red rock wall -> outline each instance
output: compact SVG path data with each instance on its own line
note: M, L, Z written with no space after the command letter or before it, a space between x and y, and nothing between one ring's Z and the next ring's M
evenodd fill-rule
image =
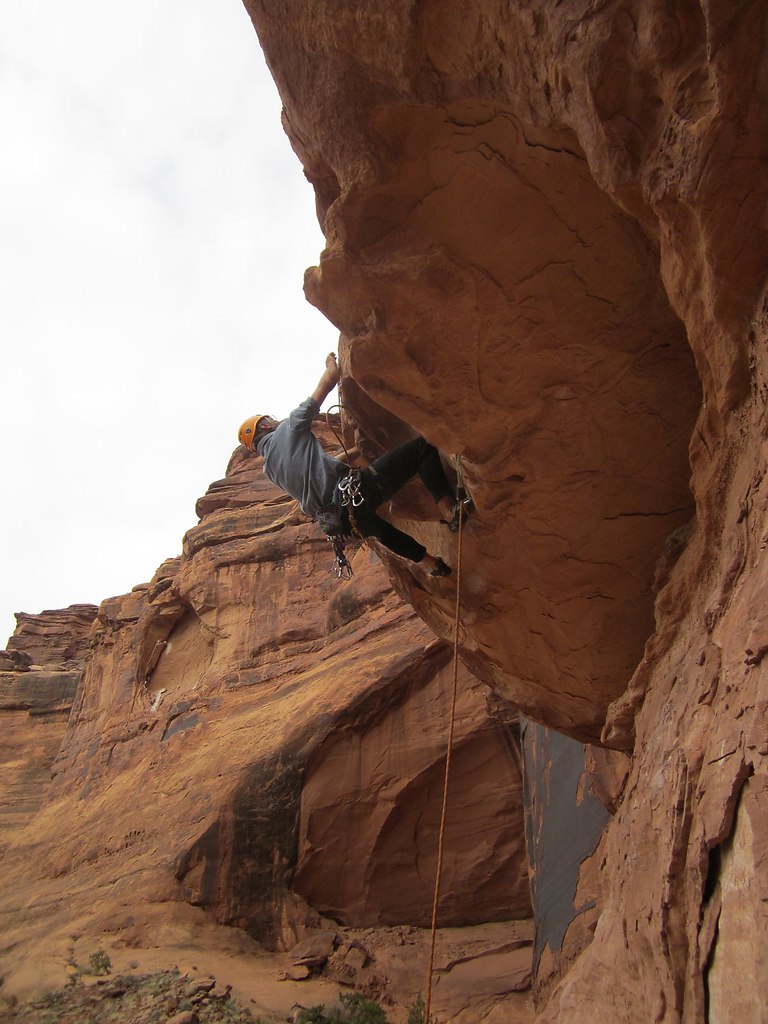
M76 605L66 609L46 611L38 615L17 614L17 627L4 652L0 652L0 768L3 780L3 795L0 801L0 854L11 845L39 808L47 792L52 766L66 732L67 722L86 656L88 635L97 611L96 606Z
M38 615L23 613L16 614L17 628L8 642L6 652L0 652L0 657L29 664L66 667L68 663L73 663L74 667L81 668L87 653L89 633L97 611L96 606L88 604L70 605L67 609L45 611Z
M759 1021L766 1017L765 722L766 485L766 229L766 8L757 0L487 3L340 2L319 11L295 0L276 5L245 0L284 101L286 129L315 189L328 245L318 267L307 274L306 293L342 329L346 412L370 452L410 425L450 452L460 451L479 511L467 534L461 646L476 675L534 719L573 736L633 752L626 781L603 841L602 910L591 947L577 958L543 1010L542 1021ZM447 635L451 618L446 601L420 591L408 569L391 566L402 591L437 633ZM408 524L415 509L403 501L397 513Z
M0 896L0 923L17 961L32 955L42 934L68 936L74 925L117 934L123 944L145 944L158 926L183 935L194 912L246 930L274 947L291 946L326 910L348 925L421 922L429 918L441 765L447 740L450 651L394 592L381 563L367 547L354 553L355 578L341 583L332 575L333 552L323 534L262 476L260 459L239 449L226 476L197 504L202 520L186 534L182 558L163 563L151 583L102 603L90 634L90 652L43 805L16 836L4 862L15 886ZM463 834L458 856L450 858L442 909L451 922L530 917L519 762L511 746L517 726L500 722L486 707L486 690L462 665L450 835ZM341 899L328 883L346 863L357 884ZM370 816L347 807L344 785L354 783L358 808L377 807ZM424 588L445 587L446 581L424 577ZM322 822L323 842L318 842L309 823ZM336 785L338 801L329 800L329 779ZM393 843L401 862L392 871Z
M462 461L478 509L465 534L460 642L466 663L498 700L575 739L625 751L627 771L589 750L591 782L604 789L613 817L580 872L573 906L598 893L594 939L589 946L578 915L539 990L541 1022L760 1021L766 1017L766 620L766 396L766 10L758 0L482 3L339 0L321 9L293 0L246 0L285 104L285 127L315 189L328 246L305 291L341 328L347 427L369 455L418 430ZM385 576L363 553L355 580L343 591L326 575L329 548L286 500L262 484L254 460L239 459L201 503L202 521L187 537L183 558L163 566L151 584L102 604L48 799L33 817L34 800L11 818L4 867L15 883L0 895L2 935L18 956L32 957L41 934L70 935L74 918L112 929L127 943L145 941L152 920L179 928L188 904L276 941L290 941L311 916L291 883L343 918L387 921L389 839L413 813L410 793L432 790L444 718L436 707L422 751L411 750L392 792L403 820L382 824L387 779L333 768L348 753L377 766L394 731L414 734L408 710L436 690L446 638L454 620L451 588L391 559L391 580L429 628L395 597ZM496 850L451 834L457 870L444 900L448 914L481 914L518 911L522 894L516 827L505 820ZM470 714L459 806L502 764L510 791L480 802L475 827L486 836L488 809L510 814L519 780L498 722L478 699ZM416 490L393 506L397 520L454 563L456 540L428 516ZM359 842L355 886L331 885L327 864L341 829ZM418 864L434 824L425 818L407 854ZM14 673L35 662L12 650L2 664ZM375 807L362 831L350 800ZM6 714L18 716L18 678L11 681ZM47 764L54 744L46 739L36 765ZM420 915L426 885L414 886Z
M396 713L360 716L327 738L311 761L302 792L298 866L294 888L314 907L337 920L367 925L408 923L428 928L431 922L446 751L445 732L428 730L428 723L436 720L448 727L453 669L442 657L426 682L413 676ZM442 927L530 917L531 912L526 851L521 812L523 797L517 721L506 725L487 716L483 687L462 671L452 763L445 841L448 856L442 881L439 920Z
M281 5L247 3L284 100L286 128L318 193L327 245L319 267L308 272L305 290L345 336L343 399L360 432L374 442L387 442L393 430L370 399L451 453L460 452L479 514L467 538L464 655L474 671L527 714L586 741L598 739L609 702L624 691L653 624L653 571L666 537L693 515L686 450L701 394L685 331L662 282L658 236L606 192L579 134L581 121L564 109L555 84L584 71L580 18L547 26L549 5L463 5L338 3L318 34L316 12L298 1ZM420 614L443 636L450 620L448 602L423 600L405 570L400 580ZM554 32L571 33L574 68L546 67ZM451 548L437 533L429 538L451 559Z

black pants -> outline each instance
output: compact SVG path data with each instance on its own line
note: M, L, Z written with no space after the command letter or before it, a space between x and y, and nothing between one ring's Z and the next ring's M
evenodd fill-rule
M447 479L437 450L422 438L417 438L380 457L373 462L370 468L362 471L362 491L365 499L363 504L352 511L355 527L362 536L375 538L396 554L415 562L421 562L427 549L413 538L376 514L375 510L417 474L435 502L452 495L453 490ZM348 518L348 509L343 511Z

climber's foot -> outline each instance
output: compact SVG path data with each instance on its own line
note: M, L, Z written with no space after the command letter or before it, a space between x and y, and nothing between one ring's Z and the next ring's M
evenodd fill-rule
M454 503L452 510L452 517L445 522L451 532L457 532L465 526L468 516L475 511L474 503L471 497L462 492L463 496Z

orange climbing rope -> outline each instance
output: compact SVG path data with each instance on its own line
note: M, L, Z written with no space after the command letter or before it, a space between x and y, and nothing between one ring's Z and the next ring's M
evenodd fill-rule
M443 862L446 819L455 722L458 685L458 639L459 635L462 558L463 520L464 505L460 497L463 485L463 478L461 456L457 453L456 460L458 511L459 518L458 525L457 564L453 642L453 671L451 709L447 745L436 871L432 915L429 960L426 984L426 995L423 1024L430 1024L437 925ZM326 414L326 422L340 443L351 465L351 460L344 441L330 421L330 409ZM338 408L343 412L343 408L340 404ZM354 521L351 516L351 520L354 529Z
M430 1024L430 1018L438 910L442 871L446 817L453 743L458 684L458 647L462 558L463 516L463 501L459 501L458 543L454 627L453 640L453 675L451 708L445 767L442 804L438 845L438 852L432 914L430 948L423 1023ZM461 455L456 455L457 495L461 494L462 478Z

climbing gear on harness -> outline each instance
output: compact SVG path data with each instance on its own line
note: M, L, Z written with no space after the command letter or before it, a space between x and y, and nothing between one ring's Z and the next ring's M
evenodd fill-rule
M364 496L361 489L362 479L360 470L352 468L347 475L339 481L337 486L342 496L341 501L341 505L348 508L350 505L355 508L360 507L364 501Z
M351 579L353 575L353 571L350 563L345 554L346 539L343 535L339 534L333 536L329 536L328 540L332 542L335 556L334 573L338 579Z
M350 468L349 473L340 480L337 486L341 495L341 506L346 509L351 531L354 536L363 542L364 536L358 526L355 516L355 510L363 506L365 499L362 488L362 474L360 470L355 468Z
M453 506L451 520L443 520L451 532L457 532L462 528L470 514L476 509L472 498L467 495L463 487L457 485L456 494L456 500Z
M355 521L354 510L362 506L365 499L362 488L362 475L360 469L350 468L346 476L342 477L337 484L340 495L340 503L333 503L321 507L315 512L314 519L321 527L333 545L335 558L333 570L338 579L350 579L353 574L352 566L344 553L349 532L359 540L365 540ZM346 509L347 522L342 514L342 509Z
M444 577L449 576L452 572L451 568L439 557L437 557L435 566L430 572L430 576L435 577Z
M351 468L346 476L340 479L337 485L340 495L340 505L333 504L319 508L314 517L333 544L335 556L334 571L338 579L350 579L354 573L344 552L347 538L346 526L341 513L342 508L346 509L350 528L354 536L362 540L363 537L357 526L354 515L354 509L361 507L365 501L362 489L362 478L360 469Z
M338 579L351 579L353 572L350 563L345 554L346 540L345 526L339 505L332 503L318 509L313 518L318 523L329 540L333 545L335 558L333 570Z
M343 438L336 429L331 420L330 412L337 407L342 414L344 410L343 404L331 407L326 413L326 423L343 449L349 466L349 474L339 482L338 487L341 494L341 506L346 509L349 527L353 536L358 539L361 543L365 543L365 537L358 527L353 510L359 507L364 503L365 498L362 492L362 480L361 471L351 466L351 456ZM339 571L339 560L337 555L336 574L341 578L350 578ZM341 525L341 539L346 542L345 523ZM344 558L350 576L352 571L348 561ZM373 469L369 467L369 473L377 475Z
M238 432L238 438L241 444L253 452L255 449L255 445L262 435L275 429L278 425L278 421L265 414L250 417L243 422Z
M350 528L352 535L362 542L366 539L358 525L355 515L355 509L362 507L366 498L362 490L362 474L359 469L351 468L347 476L339 481L338 486L341 496L341 506L346 510Z

